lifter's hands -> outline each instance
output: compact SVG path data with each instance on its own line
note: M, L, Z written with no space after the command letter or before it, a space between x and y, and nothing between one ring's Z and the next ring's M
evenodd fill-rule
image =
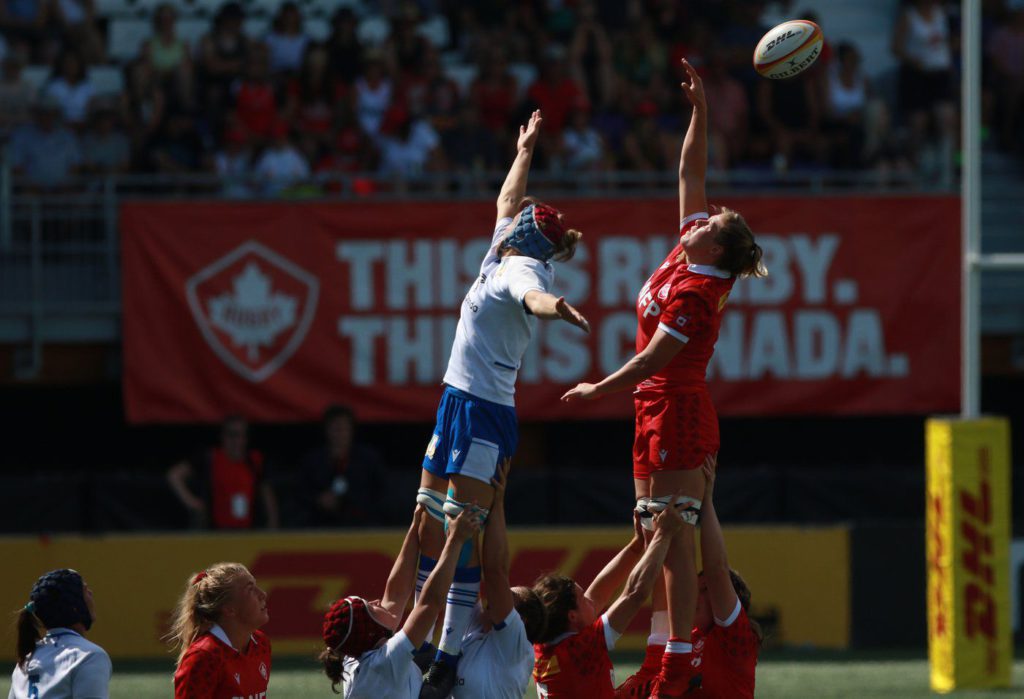
M717 466L717 453L707 455L701 468L706 480L705 489L703 499L704 502L709 503L712 501L714 487L716 478Z
M531 115L527 125L521 125L517 145L518 151L532 151L536 143L539 133L539 128L542 123L542 119L540 110L535 110Z
M448 531L448 537L453 540L456 544L460 544L472 538L480 530L482 523L482 513L480 509L476 504L472 504L465 507L461 513L451 521Z
M702 112L706 112L707 106L702 81L697 72L689 62L684 58L681 62L689 78L689 82L682 82L681 87L694 108Z

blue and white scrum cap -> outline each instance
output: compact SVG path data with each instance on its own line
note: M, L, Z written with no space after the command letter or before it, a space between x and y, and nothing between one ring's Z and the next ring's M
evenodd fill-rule
M554 255L556 247L565 233L558 211L552 207L541 204L530 204L523 209L515 226L502 242L502 247L513 247L522 255L546 262Z

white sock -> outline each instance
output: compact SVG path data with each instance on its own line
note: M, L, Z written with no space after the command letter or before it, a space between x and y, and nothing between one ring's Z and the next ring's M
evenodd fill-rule
M671 640L667 642L665 652L671 654L684 654L692 652L692 643L685 641L673 641Z
M481 584L481 567L457 569L454 582L449 589L441 639L438 648L438 652L454 657L458 656L461 650L463 637L469 626L479 595Z

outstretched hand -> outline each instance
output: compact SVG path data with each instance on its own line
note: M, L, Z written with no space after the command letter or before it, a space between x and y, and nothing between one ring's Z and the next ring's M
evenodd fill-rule
M682 82L681 87L694 108L702 111L706 111L706 101L702 81L694 67L684 58L681 62L689 78L689 82Z
M542 123L542 119L540 110L535 110L531 115L527 125L521 125L517 145L517 149L521 151L531 151L534 147L539 134L539 128Z
M555 309L559 316L561 318L567 322L580 328L586 333L590 333L590 324L582 314L575 308L565 301L564 297L559 297L556 302Z
M451 520L448 532L448 536L456 542L460 543L470 539L479 531L482 525L482 512L478 506L474 503L466 506L458 516Z
M511 457L508 457L500 463L495 475L491 480L491 484L494 489L494 495L492 509L503 502L504 495L507 487L507 481L508 475L511 465Z
M580 383L565 393L560 399L564 402L572 402L579 399L586 400L591 400L599 398L595 384L587 383Z
M712 499L714 486L716 477L717 463L717 453L707 455L701 467L706 480L704 498L705 501L709 501Z

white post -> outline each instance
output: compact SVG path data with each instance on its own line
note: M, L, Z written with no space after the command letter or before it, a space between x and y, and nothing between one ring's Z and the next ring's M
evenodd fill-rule
M980 89L981 85L980 34L981 0L962 0L962 78L961 101L963 162L961 180L962 230L962 353L961 414L964 419L977 418L980 412L980 271L979 267L981 218L980 183L981 152L980 147Z

